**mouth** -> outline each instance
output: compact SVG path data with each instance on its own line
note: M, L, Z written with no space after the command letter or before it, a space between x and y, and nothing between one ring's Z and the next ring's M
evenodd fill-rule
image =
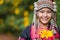
M47 24L50 20L50 18L48 17L41 17L39 18L40 22L41 22L45 24Z
M47 18L42 18L43 21L47 21L49 19Z

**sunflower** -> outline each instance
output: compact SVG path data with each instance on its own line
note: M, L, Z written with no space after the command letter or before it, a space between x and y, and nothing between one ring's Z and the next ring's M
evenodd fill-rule
M41 38L47 38L48 40L48 38L53 36L53 32L51 30L47 30L43 29L45 30L39 30L38 34L39 34Z

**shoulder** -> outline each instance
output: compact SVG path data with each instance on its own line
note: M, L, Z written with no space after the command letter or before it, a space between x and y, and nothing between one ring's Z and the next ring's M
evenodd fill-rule
M31 25L27 26L22 32L21 37L24 38L28 38L30 35L30 31Z
M26 32L30 31L31 27L31 25L27 26L23 31L28 31Z

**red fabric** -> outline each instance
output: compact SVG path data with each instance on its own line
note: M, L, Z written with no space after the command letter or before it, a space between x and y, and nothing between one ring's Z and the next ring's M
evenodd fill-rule
M49 39L44 38L41 40L54 40L54 37L49 37Z
M55 36L55 38L59 38L59 34L57 33L53 36Z

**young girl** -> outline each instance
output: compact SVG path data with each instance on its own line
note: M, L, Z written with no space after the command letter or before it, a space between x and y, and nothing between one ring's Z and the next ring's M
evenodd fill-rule
M59 33L58 32L60 31L58 31L56 23L54 19L55 19L54 16L55 16L55 12L54 3L52 1L48 0L38 0L38 1L34 3L34 19L32 25L28 26L22 33L20 37L22 37L18 40L59 40Z

